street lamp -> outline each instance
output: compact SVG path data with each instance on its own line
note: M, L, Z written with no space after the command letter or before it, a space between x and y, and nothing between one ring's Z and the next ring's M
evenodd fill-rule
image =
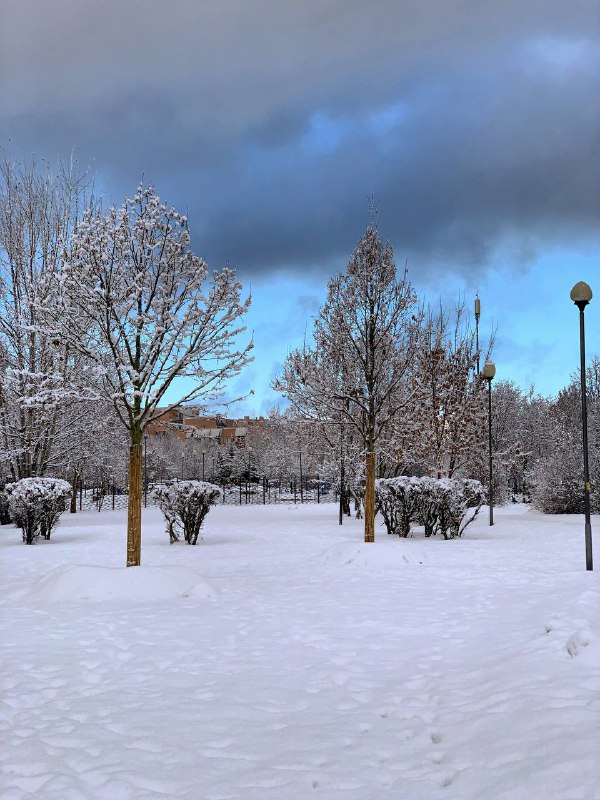
M493 517L493 472L492 449L492 391L491 389L492 381L496 373L496 367L492 361L488 360L484 363L483 374L488 383L488 431L489 453L489 525L493 526L494 522Z
M476 331L476 374L479 375L480 371L480 362L479 339L479 323L481 312L481 302L479 297L477 294L475 301L475 309Z
M580 315L580 353L581 363L580 367L581 383L582 418L584 467L584 497L585 531L586 567L589 572L593 570L591 521L590 484L588 448L587 415L585 348L585 331L584 310L592 298L592 291L589 285L581 281L576 284L571 291L570 296L579 309Z

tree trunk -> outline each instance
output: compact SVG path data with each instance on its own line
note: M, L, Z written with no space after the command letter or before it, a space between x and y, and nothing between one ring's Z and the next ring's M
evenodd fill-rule
M374 534L375 524L375 453L371 450L366 453L365 461L366 461L364 512L365 527L364 542L375 542Z
M73 514L77 513L77 492L78 488L79 476L75 469L73 473L72 484L72 490L70 502L70 513Z
M127 547L127 567L141 565L141 521L142 499L142 444L135 444L130 447L129 464L129 485L128 508Z

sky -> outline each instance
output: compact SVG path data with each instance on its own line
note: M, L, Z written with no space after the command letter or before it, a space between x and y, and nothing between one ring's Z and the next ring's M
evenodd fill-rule
M289 349L300 344L325 297L328 278L344 269L368 221L371 201L377 206L380 235L392 244L398 266L408 265L409 276L423 302L482 301L481 336L496 330L496 375L546 394L558 392L578 366L578 312L568 298L572 284L585 279L597 295L586 312L588 352L600 354L600 7L596 0L505 0L501 3L475 3L470 0L178 0L165 4L150 0L54 0L50 3L0 0L0 150L12 157L50 163L71 158L93 175L97 190L112 205L133 194L140 181L154 185L163 200L189 216L193 248L214 268L234 266L254 301L246 321L255 341L255 362L230 386L230 397L255 392L234 413L264 414L279 397L269 388Z

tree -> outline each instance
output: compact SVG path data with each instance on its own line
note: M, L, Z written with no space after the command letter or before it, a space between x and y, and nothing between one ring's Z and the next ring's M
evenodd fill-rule
M215 400L227 380L236 375L250 360L251 343L239 349L235 340L246 329L238 323L250 305L250 298L241 301L241 286L233 270L226 268L214 273L207 291L204 287L209 273L206 263L191 251L187 219L162 203L152 188L139 188L135 197L103 216L99 211L87 211L73 234L70 250L56 287L62 315L54 317L57 331L98 370L102 394L111 401L130 438L127 546L127 566L139 566L141 557L142 442L149 421L159 419L158 407L165 415L176 406L200 397ZM76 321L77 335L61 322L66 316ZM176 402L167 402L167 395L177 395Z
M196 431L187 432L185 438L180 438L177 431L167 431L158 435L148 437L147 446L149 479L153 481L160 481L165 479L192 479L196 480L212 478L215 472L215 461L219 452L219 444L213 439L200 435L196 435Z
M539 418L539 410L546 405L542 398L536 397L532 389L524 393L515 383L508 381L498 381L493 387L492 426L492 437L495 462L494 469L495 486L493 495L497 499L511 495L514 501L518 496L522 498L529 494L526 476L526 469L534 454L535 448L539 448L543 425Z
M251 427L246 438L246 447L250 449L254 460L257 474L281 480L285 479L289 481L317 473L322 460L324 447L319 426L308 422L291 407L282 412L276 406L262 424Z
M257 466L261 474L280 481L284 478L288 479L295 474L296 455L293 451L295 444L289 410L283 413L276 407L271 410L264 424L249 428L246 440L246 446L250 447L257 456Z
M6 161L0 165L0 449L6 469L14 480L44 475L52 457L57 457L57 450L68 445L71 432L66 407L94 395L79 378L81 370L75 354L66 341L43 330L48 310L57 303L52 282L62 267L67 244L82 207L89 195L87 179L60 165L56 174L39 169L35 162L23 167Z
M452 319L450 313L441 307L438 313L428 312L421 330L413 380L415 391L409 420L400 420L395 440L411 453L411 461L435 478L450 477L461 471L474 456L484 451L487 414L485 399L485 382L482 375L476 375L475 367L478 355L474 333L466 322L464 305L459 304Z
M356 432L362 447L365 464L365 542L374 542L375 494L375 453L377 444L411 398L406 379L414 358L419 318L416 308L416 299L405 270L398 281L391 245L383 245L375 224L369 224L349 262L346 273L337 276L329 282L327 299L315 322L312 348L307 345L290 353L285 362L282 374L273 386L285 394L301 414L324 423L345 425Z
M584 494L582 484L583 462L581 449L582 441L581 395L579 374L575 374L569 386L561 391L555 401L549 404L547 414L540 432L544 445L543 451L532 465L530 475L533 486L532 497L535 506L546 513L584 513ZM592 512L600 512L600 495L598 488L600 477L600 359L593 357L586 373L588 408L588 437Z
M77 413L73 413L72 407L67 407L59 418L58 427L68 429L69 433L67 438L59 440L49 464L49 469L53 474L62 476L71 483L72 489L70 512L77 513L77 489L81 480L98 485L101 493L109 491L111 485L126 486L125 467L128 441L126 433L115 413L113 405L101 397L96 400L79 402L77 406Z

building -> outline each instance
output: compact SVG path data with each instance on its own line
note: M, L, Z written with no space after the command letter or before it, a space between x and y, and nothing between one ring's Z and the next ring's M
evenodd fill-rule
M162 436L173 434L180 439L209 439L220 445L228 445L232 443L243 447L249 430L252 426L264 424L264 418L253 419L246 416L240 419L227 418L219 415L211 416L201 416L202 407L194 406L179 406L165 413L162 409L157 409L156 420L149 423L146 433L151 436Z

